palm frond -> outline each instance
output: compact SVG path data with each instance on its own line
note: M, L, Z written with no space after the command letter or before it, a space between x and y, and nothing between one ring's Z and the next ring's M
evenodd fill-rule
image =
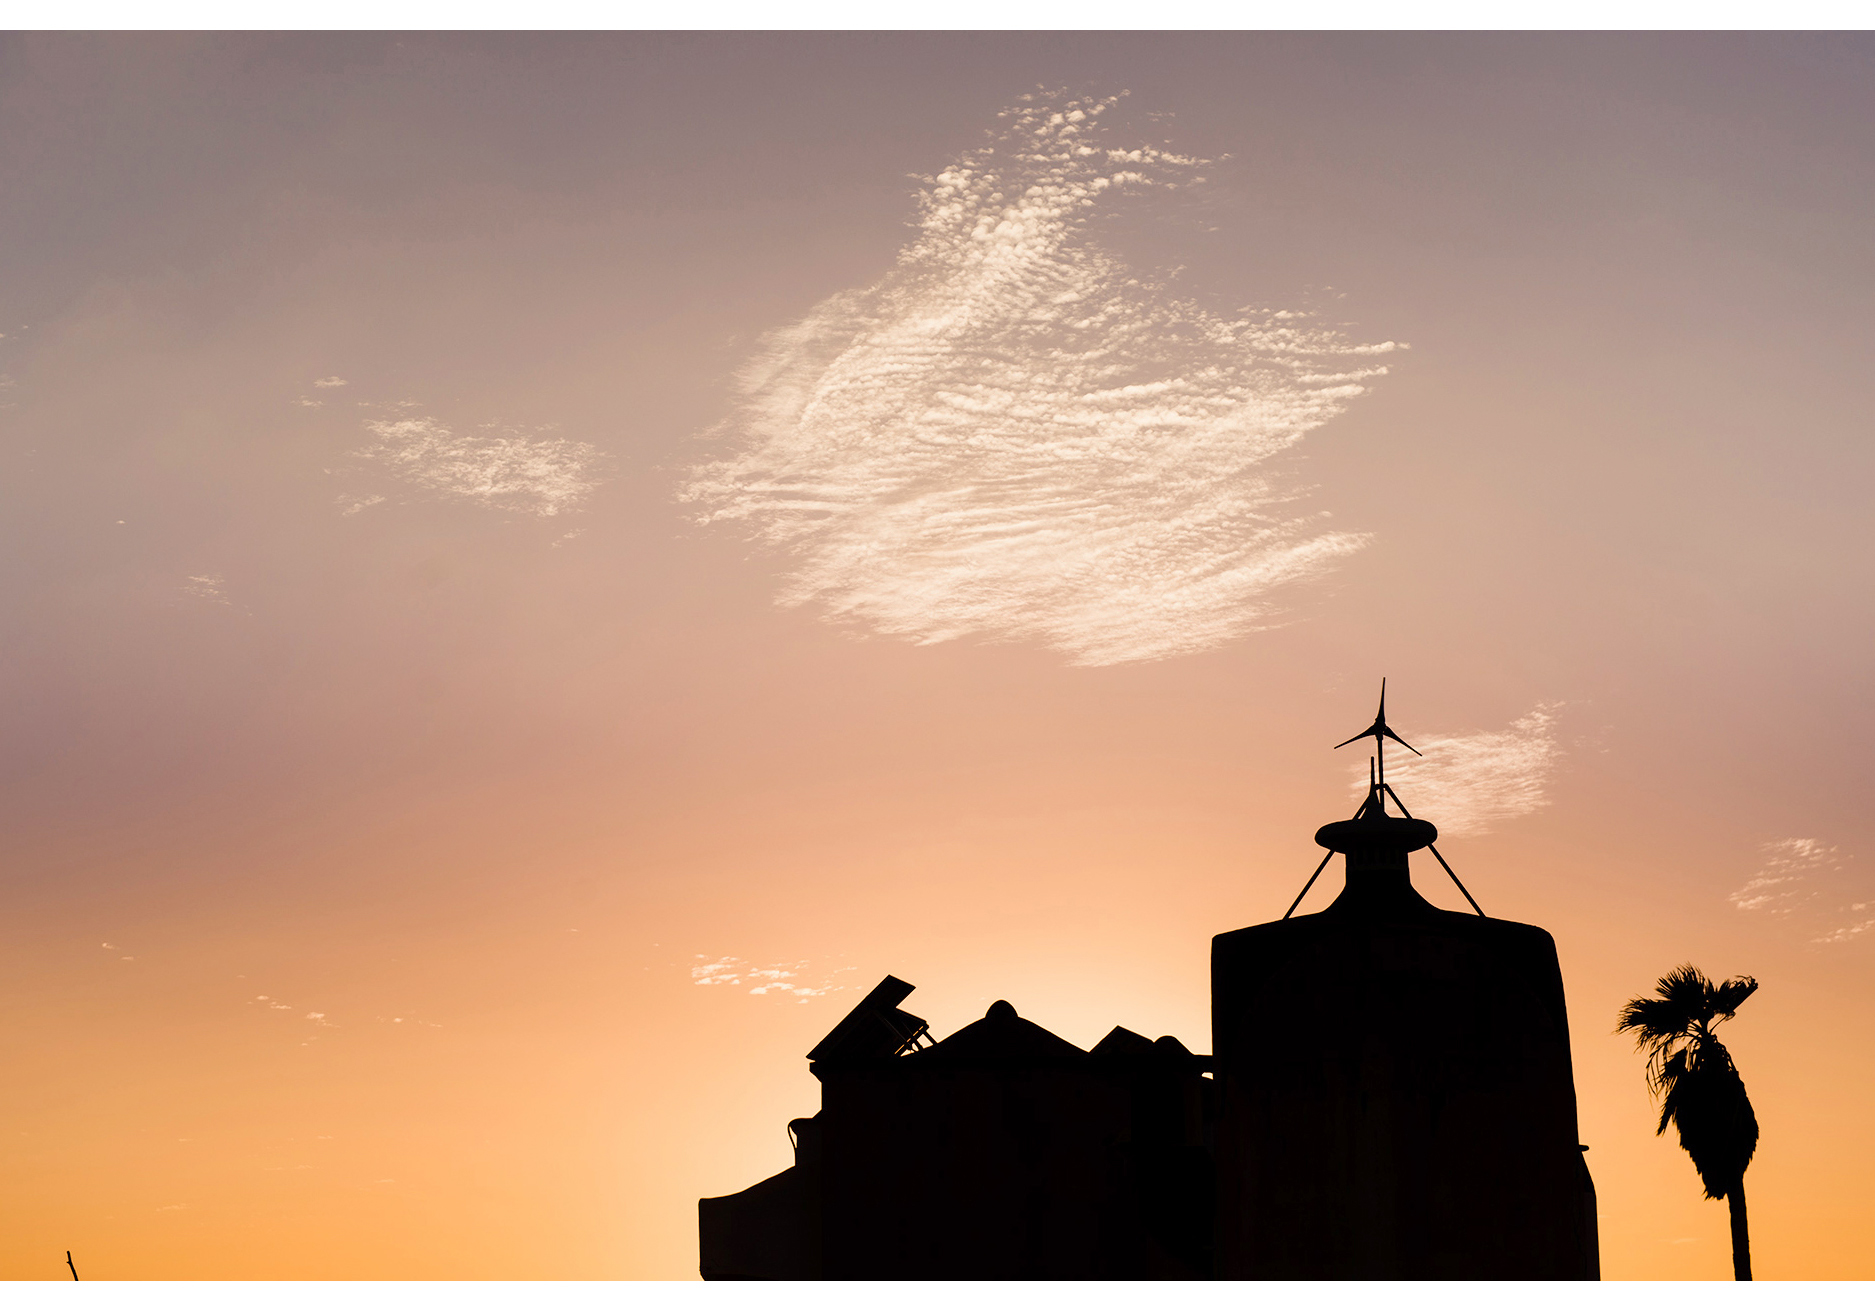
M1696 1020L1709 1020L1711 1016L1711 1001L1713 986L1708 978L1690 963L1677 968L1661 979L1657 985L1657 993L1678 1010Z
M1711 1017L1712 984L1694 967L1688 963L1675 969L1658 981L1654 997L1637 997L1628 1002L1618 1014L1617 1032L1634 1031L1637 1047L1655 1046L1672 1038L1687 1036Z
M1711 999L1711 1006L1716 1015L1729 1019L1734 1016L1739 1005L1758 989L1758 982L1752 976L1741 976L1714 987Z
M1676 998L1635 998L1624 1006L1618 1016L1617 1032L1635 1031L1637 1048L1682 1035L1697 1021Z

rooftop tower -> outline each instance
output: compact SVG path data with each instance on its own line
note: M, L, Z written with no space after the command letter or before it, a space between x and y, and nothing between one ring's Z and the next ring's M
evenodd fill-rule
M1352 818L1321 827L1317 844L1345 860L1345 887L1324 911L1281 919L1216 936L1212 948L1213 1034L1218 1085L1216 1276L1229 1279L1598 1279L1594 1192L1579 1145L1565 1002L1555 943L1541 928L1487 917L1465 891L1476 914L1439 910L1412 886L1408 855L1428 849L1449 874L1432 823L1412 818L1384 777L1385 742L1412 749L1386 724L1385 685L1374 725L1341 746L1373 736L1377 749L1366 798Z

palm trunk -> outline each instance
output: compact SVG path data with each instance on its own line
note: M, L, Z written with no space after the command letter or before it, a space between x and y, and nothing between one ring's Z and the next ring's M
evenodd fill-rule
M1749 1281L1753 1279L1751 1265L1747 1219L1746 1201L1741 1179L1733 1184L1728 1190L1734 1273L1736 1280Z

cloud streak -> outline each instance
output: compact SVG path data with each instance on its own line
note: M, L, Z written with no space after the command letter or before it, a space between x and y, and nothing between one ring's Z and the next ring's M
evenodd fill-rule
M1840 868L1837 848L1825 845L1813 838L1788 838L1762 844L1762 865L1752 879L1727 897L1740 910L1787 914L1816 894L1809 885L1817 874Z
M1813 939L1816 943L1833 944L1849 941L1875 928L1875 916L1858 920L1853 920ZM1854 903L1848 908L1851 912L1864 913L1875 907L1875 903L1865 902Z
M460 432L431 416L368 420L364 426L377 440L352 454L371 461L407 483L445 499L466 501L508 511L548 517L575 510L597 484L595 469L601 455L592 445L488 423L470 432ZM342 499L348 515L382 499L352 496Z
M800 972L806 968L808 961L754 967L740 958L724 957L712 960L704 956L697 956L704 963L690 967L690 977L696 986L748 986L749 995L792 995L803 1001L842 989L830 980L824 980L817 985L803 981Z
M1121 150L1106 143L1101 121L1118 99L1027 98L1002 116L988 143L921 181L916 236L880 281L824 299L804 319L770 334L736 377L734 412L712 435L734 441L733 453L695 469L681 491L705 522L732 521L797 561L778 601L820 606L829 618L925 644L963 637L1042 641L1085 666L1158 659L1215 647L1269 621L1272 590L1315 577L1364 544L1363 535L1329 530L1323 513L1303 513L1271 462L1362 394L1396 343L1363 345L1289 310L1220 315L1133 271L1092 239L1091 223L1119 197L1196 185L1204 162L1147 146Z
M1435 822L1443 836L1477 836L1550 804L1546 788L1563 753L1554 733L1559 702L1539 705L1503 729L1455 736L1429 736L1414 740L1423 757L1414 757L1397 747L1387 753L1388 777L1414 815ZM1355 767L1356 795L1365 796L1368 778L1365 760Z
M1846 858L1837 847L1814 838L1786 838L1764 843L1760 848L1760 867L1753 877L1726 898L1739 910L1786 918L1802 910L1796 922L1808 924L1813 943L1830 945L1851 941L1875 929L1875 902L1864 900L1842 903L1838 898L1855 895L1856 881L1843 870Z
M185 594L214 604L229 605L230 603L224 592L225 580L221 575L204 574L189 576L181 589Z

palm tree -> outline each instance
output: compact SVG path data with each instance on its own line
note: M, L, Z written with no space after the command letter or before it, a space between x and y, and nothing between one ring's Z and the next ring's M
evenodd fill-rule
M1716 1024L1733 1017L1739 1005L1759 987L1757 981L1747 975L1716 985L1690 964L1674 970L1658 982L1655 997L1635 997L1620 1010L1617 1032L1634 1030L1638 1047L1648 1052L1647 1074L1650 1088L1663 1099L1657 1134L1664 1134L1670 1122L1677 1127L1681 1143L1701 1177L1707 1198L1729 1200L1735 1279L1752 1279L1743 1175L1755 1151L1759 1130L1746 1090L1726 1047L1712 1035Z

